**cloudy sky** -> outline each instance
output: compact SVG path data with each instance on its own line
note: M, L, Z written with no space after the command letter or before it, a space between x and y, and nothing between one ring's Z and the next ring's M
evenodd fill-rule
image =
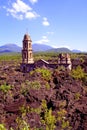
M79 49L83 51L87 51L87 0L0 0L0 46L6 44L11 43L15 43L20 46L22 46L22 42L24 34L28 32L30 35L34 45L35 42L36 43L50 45L56 47L67 47L71 49Z

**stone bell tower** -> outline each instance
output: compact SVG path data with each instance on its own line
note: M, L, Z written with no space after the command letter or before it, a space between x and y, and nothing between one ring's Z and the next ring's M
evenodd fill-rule
M34 63L33 56L32 45L32 41L29 35L27 34L25 34L23 39L23 43L22 56L22 63L25 64L33 64Z

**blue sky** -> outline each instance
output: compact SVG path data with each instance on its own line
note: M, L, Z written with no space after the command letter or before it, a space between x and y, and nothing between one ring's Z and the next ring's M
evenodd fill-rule
M67 47L70 49L78 49L83 51L87 51L87 0L0 0L0 46L6 44L10 43L14 43L20 46L22 46L22 42L24 34L27 32L29 33L33 42L33 44L36 43L50 45L56 47Z

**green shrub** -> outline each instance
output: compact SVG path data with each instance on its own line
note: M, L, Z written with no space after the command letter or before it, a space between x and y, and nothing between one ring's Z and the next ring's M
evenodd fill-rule
M40 81L32 81L28 83L30 89L31 88L36 89L40 89L41 85L39 82Z
M21 61L21 53L10 53L6 54L0 55L0 61L17 61L17 62Z
M19 117L16 119L17 125L17 126L16 130L31 130L29 124L24 120Z
M20 93L22 93L25 97L29 89L25 84L26 83L21 83L21 86Z
M68 120L66 120L66 116L67 112L65 109L61 109L58 111L58 115L57 119L60 124L61 122L61 126L62 130L65 129L70 130L71 128L70 124Z
M44 112L44 116L41 121L43 125L44 124L46 126L46 130L54 130L56 127L55 122L56 124L56 119L54 115L52 113L52 109L48 109L47 106L46 100L42 100L42 104L41 105L42 109Z
M46 109L45 113L44 114L44 119L42 119L42 123L45 124L46 128L46 130L54 130L56 128L55 123L56 123L56 119L54 115L52 115L52 110L50 109Z
M31 89L40 89L41 87L41 85L39 81L37 80L33 80L35 81L26 81L26 86L25 88L25 84L21 84L21 94L22 92L25 96L26 94L29 90L29 89L33 88Z
M84 70L80 67L82 66L77 66L75 70L74 68L71 72L71 75L73 78L78 80L79 78L80 80L83 79L85 76Z
M38 74L39 72L43 78L48 81L49 80L51 79L51 71L47 69L43 68L38 68L35 70Z
M6 129L3 124L0 124L0 130L6 130Z
M62 120L62 127L63 129L68 128L68 130L70 129L69 121Z
M41 106L43 110L46 110L47 108L47 104L46 100L42 100Z
M45 84L46 89L49 90L50 88L50 86L48 82Z
M5 85L1 85L0 87L0 91L4 91L2 92L7 93L11 88L11 86L9 85L3 84Z
M29 108L29 112L33 112L39 114L41 113L41 108L39 107L37 108Z
M21 105L20 110L22 117L25 116L26 116L27 110L28 109L24 106L22 106Z
M75 96L75 100L79 100L81 96L81 95L78 91L76 94L75 92L74 98Z
M61 121L65 118L66 114L67 113L65 109L62 109L58 111L58 116L57 120L60 121Z

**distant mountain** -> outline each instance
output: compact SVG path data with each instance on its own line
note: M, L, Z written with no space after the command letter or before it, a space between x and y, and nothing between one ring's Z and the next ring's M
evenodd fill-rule
M12 53L12 51L8 50L0 50L0 53Z
M82 51L78 50L73 49L75 50L71 50L69 49L64 47L60 48L54 48L48 45L42 44L32 44L33 51L36 52L46 52L44 51L49 52L53 52L64 53L62 52L69 53L82 53L80 52ZM0 46L0 53L6 53L17 52L21 52L22 48L22 47L17 46L19 45L13 44L6 44L2 46Z
M17 52L21 52L22 48L22 47L17 46L19 45L13 44L6 44L2 46L0 46L0 53L4 53ZM50 49L52 49L52 47L48 45L40 44L33 44L32 47L34 52L46 51Z
M79 50L73 49L72 52L75 53L81 53L81 51Z
M2 46L0 46L0 53L4 53L17 52L21 52L21 47L17 46L19 45L13 44L6 44Z
M49 50L49 51L61 53L65 52L66 53L71 53L72 51L70 49L63 47L61 48L54 48Z
M34 52L36 52L40 51L38 52L42 51L46 51L49 50L54 48L48 45L42 44L33 44L32 47Z

